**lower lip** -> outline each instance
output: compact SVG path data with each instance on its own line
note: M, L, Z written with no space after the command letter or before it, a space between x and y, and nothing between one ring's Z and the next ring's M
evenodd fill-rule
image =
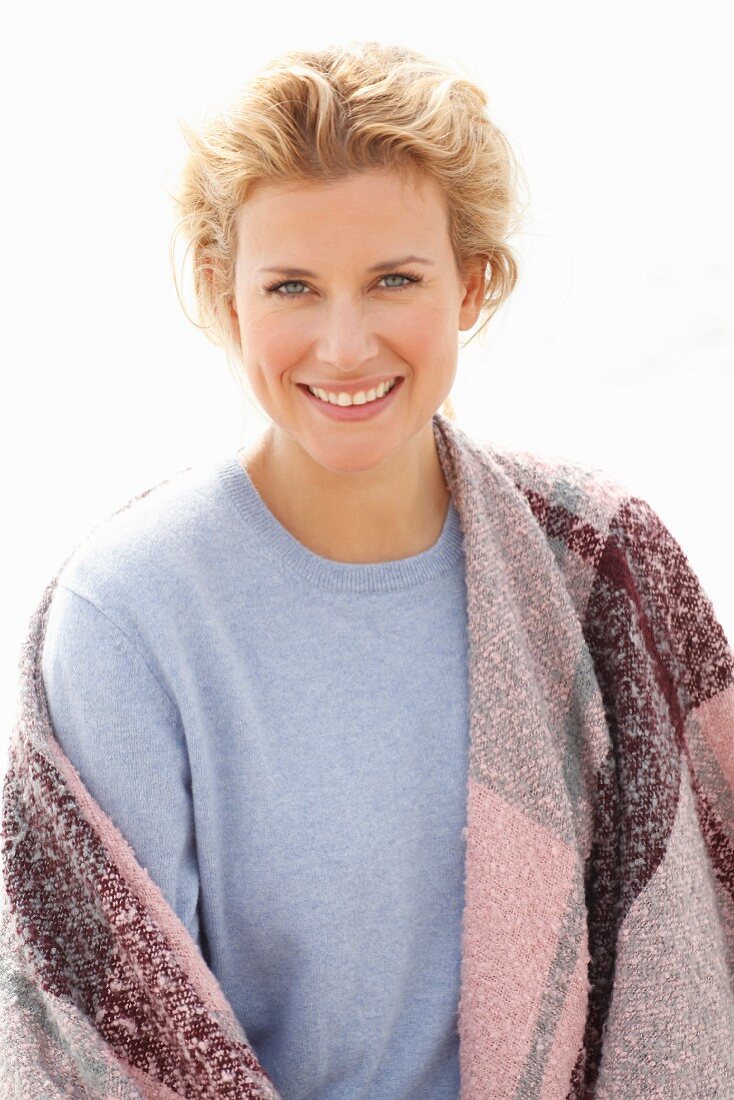
M324 415L336 420L349 421L360 421L373 418L389 406L402 384L404 378L400 377L386 396L361 405L341 406L324 401L314 395L303 385L299 383L299 387L310 402L316 406Z

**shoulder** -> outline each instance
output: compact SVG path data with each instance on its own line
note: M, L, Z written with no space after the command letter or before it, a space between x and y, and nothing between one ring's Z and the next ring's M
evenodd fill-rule
M126 501L107 515L84 536L61 565L54 579L120 621L119 617L162 591L161 586L173 583L177 573L193 566L192 554L215 522L220 498L217 491L217 471L222 459L216 458L180 470L152 484Z
M615 522L619 522L630 508L635 514L637 504L649 509L649 505L636 496L632 488L600 466L563 454L516 448L484 440L480 447L493 471L507 478L526 499L533 514L548 536L563 540L592 539L605 541Z
M678 541L651 503L631 486L601 467L566 455L498 446L494 443L483 443L482 447L491 464L510 480L518 491L522 493L558 560L567 560L567 551L571 550L589 566L615 578L615 584L651 583L651 579L662 587L673 572L692 578L690 563Z
M734 655L710 599L681 544L649 501L603 469L568 457L482 443L489 464L509 479L524 495L551 548L589 637L605 651L615 639L620 651L634 644L655 654L665 680L673 686L683 713L734 684Z
M518 447L492 438L478 438L453 425L447 426L443 419L438 419L437 441L449 462L463 468L490 509L503 497L513 497L532 517L547 541L552 554L563 568L590 575L601 564L605 549L612 541L623 542L626 531L638 536L641 528L660 528L661 523L653 508L626 483L599 465L563 453ZM457 472L449 466L449 477L455 482ZM445 446L448 435L452 447ZM570 576L569 583L578 583Z

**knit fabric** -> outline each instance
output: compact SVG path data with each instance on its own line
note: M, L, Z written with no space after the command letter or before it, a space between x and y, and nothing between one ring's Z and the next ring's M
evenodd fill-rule
M468 732L466 600L459 515L450 505L439 538L422 553L370 564L342 563L315 554L284 528L264 503L235 454L229 451L184 472L106 524L67 564L50 603L42 662L43 680L56 737L87 789L114 822L196 941L265 1069L287 1100L348 1100L371 1096L378 1080L382 1100L456 1100L459 1089L458 1010Z
M677 542L650 506L596 469L476 442L438 412L432 421L439 458L461 523L466 567L470 706L465 876L459 1015L461 1100L674 1100L734 1097L734 657L707 597ZM53 578L34 614L21 657L21 708L12 736L2 802L3 907L0 928L0 1092L9 1097L278 1097L278 1093L187 930L137 861L130 846L84 787L54 736L42 682L40 659Z

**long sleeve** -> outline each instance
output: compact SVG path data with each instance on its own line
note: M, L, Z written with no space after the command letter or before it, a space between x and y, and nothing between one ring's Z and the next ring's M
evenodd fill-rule
M42 670L51 718L59 743L92 796L116 824L201 950L198 909L199 877L195 842L189 759L178 710L147 663L143 653L107 615L87 599L59 583L52 599L42 659Z

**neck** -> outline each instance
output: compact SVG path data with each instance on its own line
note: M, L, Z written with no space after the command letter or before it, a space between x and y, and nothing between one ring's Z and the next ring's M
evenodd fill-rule
M435 446L432 420L400 450L375 468L350 472L332 471L314 460L295 440L272 424L251 450L240 453L240 460L265 504L282 525L311 551L336 562L368 564L396 560L423 552L435 544L443 529L450 497Z

